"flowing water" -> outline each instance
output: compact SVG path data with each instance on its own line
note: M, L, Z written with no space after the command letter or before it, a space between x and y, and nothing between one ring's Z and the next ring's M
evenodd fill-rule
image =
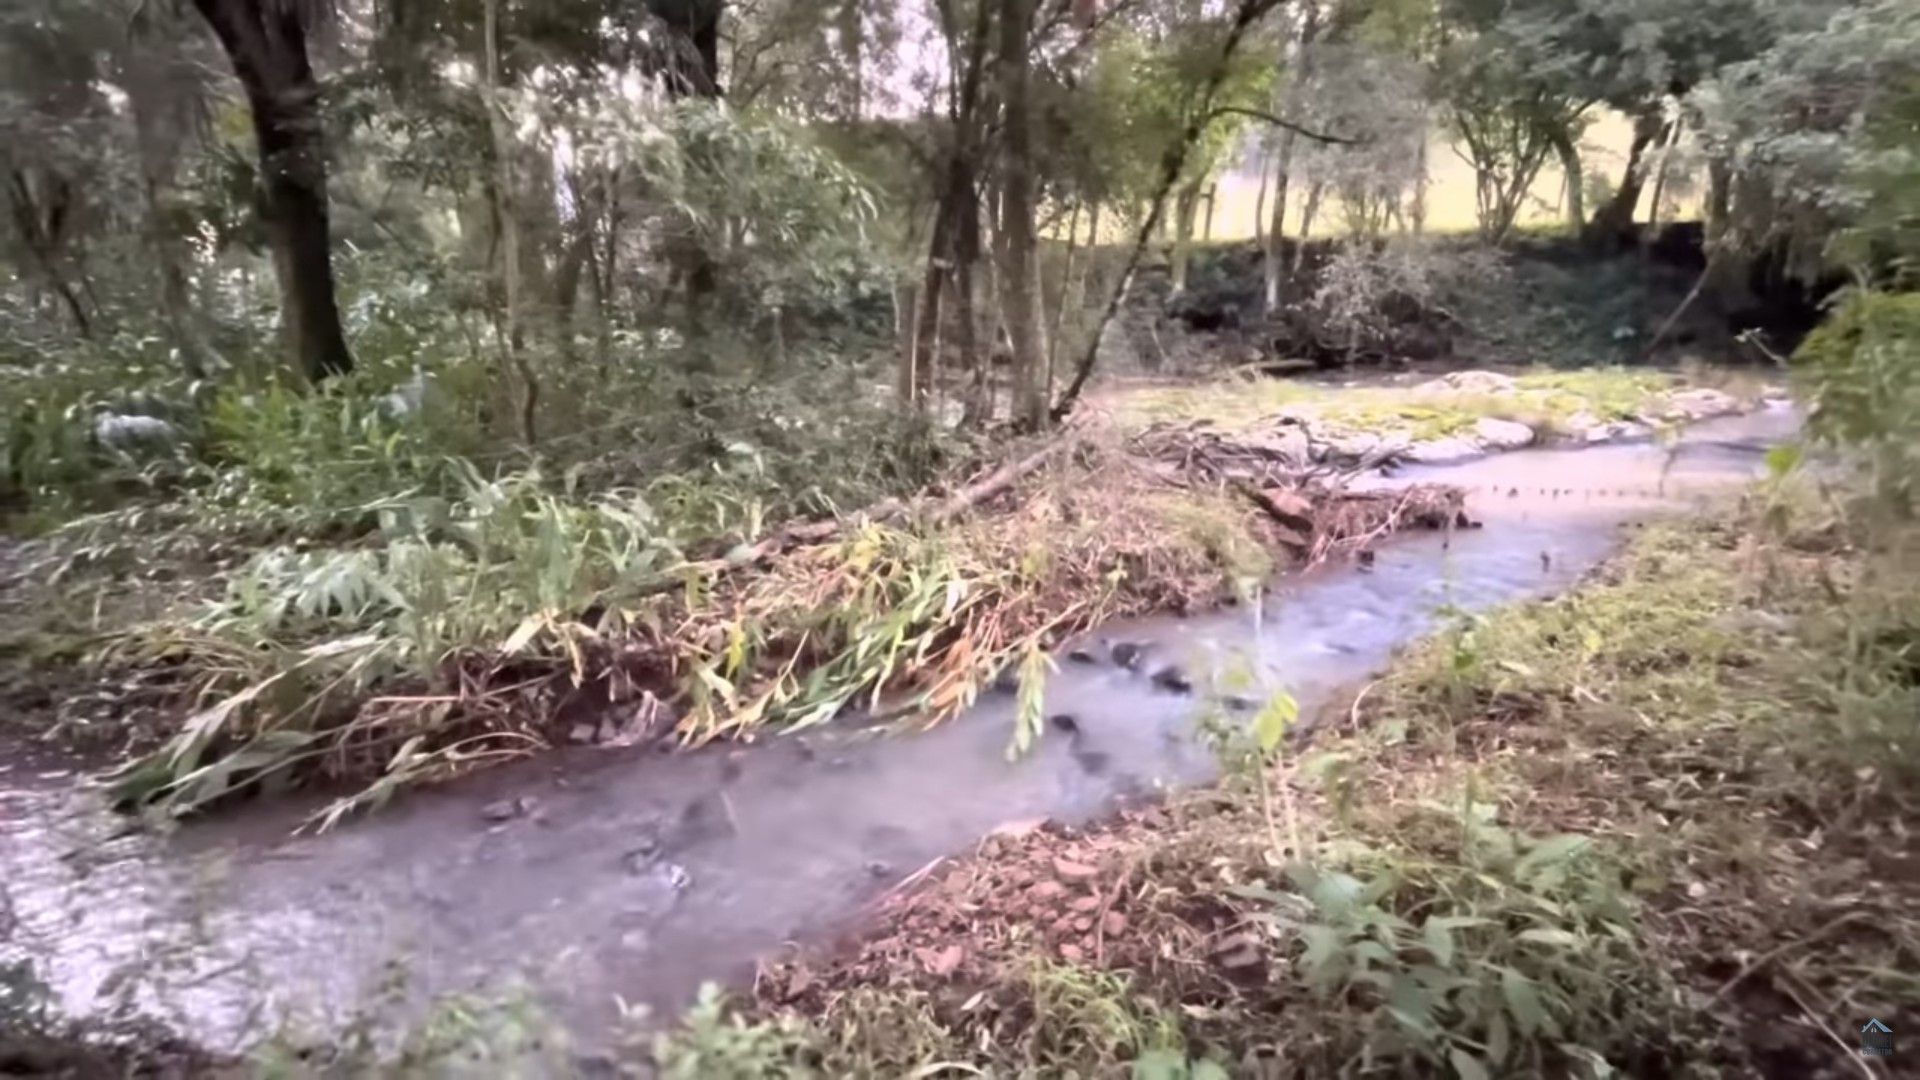
M883 739L848 728L667 756L648 750L569 749L402 798L383 811L320 836L290 835L312 804L262 803L163 834L133 829L63 771L20 759L0 762L0 964L28 961L60 1007L75 1017L123 1013L154 1019L214 1052L237 1051L276 1029L336 1030L403 974L414 1001L449 992L527 992L589 1047L607 1037L622 1001L669 1017L688 1004L701 981L745 978L758 957L856 922L863 907L931 860L965 851L1000 824L1043 817L1079 823L1167 787L1207 782L1216 765L1195 734L1214 678L1230 670L1294 694L1308 716L1437 624L1449 607L1473 610L1566 587L1615 547L1623 524L1728 488L1757 474L1766 448L1795 429L1792 411L1776 408L1695 426L1678 446L1617 445L1574 451L1535 449L1375 481L1439 480L1463 485L1481 529L1400 537L1382 546L1370 567L1331 566L1283 579L1262 604L1191 618L1156 618L1107 627L1082 645L1094 663L1064 659L1047 686L1048 713L1072 716L1018 762L1006 758L1015 701L1000 693L932 732ZM1150 678L1169 663L1192 675L1197 691L1183 694ZM1136 670L1112 662L1110 644L1125 641L1145 649Z

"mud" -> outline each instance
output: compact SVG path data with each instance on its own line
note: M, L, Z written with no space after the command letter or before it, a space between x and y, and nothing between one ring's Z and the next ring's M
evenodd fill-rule
M277 1030L333 1031L383 1001L381 989L403 974L413 1008L436 994L528 991L589 1050L612 1038L622 1001L672 1017L705 980L741 979L781 946L854 926L874 901L936 859L965 850L1002 824L1042 817L1076 824L1173 786L1207 783L1217 766L1195 731L1199 716L1229 710L1227 676L1250 676L1256 687L1230 689L1248 702L1285 687L1309 714L1457 608L1476 609L1564 588L1614 548L1621 525L1727 488L1759 472L1766 447L1794 431L1794 414L1776 409L1699 425L1675 448L1648 444L1515 452L1451 468L1410 469L1377 484L1440 480L1466 485L1479 528L1393 540L1364 565L1330 566L1286 580L1262 603L1198 618L1147 620L1110 627L1077 645L1093 662L1061 661L1047 688L1048 736L1023 760L1007 760L1015 699L999 692L932 732L889 738L856 726L686 754L576 748L401 798L379 813L321 836L290 835L315 802L258 804L167 832L136 828L63 768L10 753L0 765L0 964L29 962L65 1012L82 1017L122 1013L154 1019L214 1052L237 1052Z

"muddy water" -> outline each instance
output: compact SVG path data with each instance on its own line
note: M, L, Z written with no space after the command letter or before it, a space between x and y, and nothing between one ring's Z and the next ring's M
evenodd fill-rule
M1446 605L1475 609L1564 587L1616 546L1620 525L1754 476L1767 446L1793 431L1794 416L1780 409L1700 425L1676 449L1644 445L1518 452L1452 468L1412 470L1377 484L1436 478L1465 485L1483 529L1396 539L1379 550L1371 568L1329 567L1285 580L1263 604L1197 618L1149 620L1108 628L1085 644L1098 663L1063 660L1048 689L1048 712L1074 717L1018 763L1005 756L1015 703L1001 693L933 732L884 740L845 730L667 757L650 751L571 750L405 798L378 814L319 837L288 835L308 806L275 804L159 835L133 831L60 772L17 759L0 765L0 963L28 959L67 1012L95 1016L118 1009L158 1019L214 1051L237 1050L278 1027L328 1031L375 1002L396 973L414 994L527 989L589 1047L607 1037L619 1000L674 1014L704 980L744 977L758 956L844 925L866 904L933 859L964 851L999 824L1042 816L1078 822L1165 787L1206 782L1215 766L1194 733L1213 676L1249 670L1265 688L1288 688L1309 711L1433 627ZM1156 684L1151 673L1178 663L1200 687L1189 695ZM1141 643L1147 656L1135 671L1109 661L1111 641Z

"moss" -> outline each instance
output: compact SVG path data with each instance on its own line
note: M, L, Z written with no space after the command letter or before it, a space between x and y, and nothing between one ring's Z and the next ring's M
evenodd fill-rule
M1535 371L1517 377L1516 384L1522 396L1535 400L1553 416L1566 417L1580 411L1589 411L1605 420L1625 420L1645 411L1653 398L1674 388L1677 381L1673 375L1658 371L1620 367L1603 367L1572 371Z

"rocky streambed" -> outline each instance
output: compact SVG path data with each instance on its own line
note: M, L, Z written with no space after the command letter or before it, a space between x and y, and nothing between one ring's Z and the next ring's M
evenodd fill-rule
M1601 376L1516 375L1467 369L1412 384L1342 384L1337 394L1303 394L1302 399L1281 404L1254 421L1230 426L1234 441L1258 445L1299 469L1321 464L1333 466L1451 465L1530 447L1588 446L1649 440L1704 421L1787 405L1785 391L1765 386L1737 393L1711 386L1693 386L1625 373ZM1204 419L1157 426L1225 428Z

